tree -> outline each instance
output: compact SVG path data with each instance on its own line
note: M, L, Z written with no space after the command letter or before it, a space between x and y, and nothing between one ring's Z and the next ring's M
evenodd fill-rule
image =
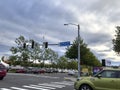
M40 57L42 61L43 59L43 65L45 60L50 60L51 62L51 64L56 63L58 59L58 53L54 52L52 49L48 48L44 48L44 49L41 54Z
M118 29L114 31L116 32L115 39L112 40L113 44L113 50L117 53L115 54L120 55L120 26L117 26L116 29Z
M77 71L78 65L78 64L76 60L69 60L67 67L69 69L76 69Z
M84 42L82 38L80 41L80 58L81 62L80 60L81 64L90 65L95 65L94 61L96 61L96 59L99 63L99 64L96 65L100 65L100 63L97 58L95 56L90 50L91 49L87 48L87 44L85 43ZM73 45L67 48L67 50L65 54L65 56L71 59L77 59L78 55L78 41L77 37L75 41L74 39Z
M9 64L12 65L18 65L15 63L17 60L17 56L9 56Z
M31 60L33 60L33 62L36 62L38 60L40 63L42 59L40 58L40 56L42 52L42 49L40 47L39 43L31 39L29 42L32 43L34 41L34 46L32 45L32 48L31 47L29 47L29 53L30 53L29 56ZM35 47L33 48L33 47Z
M19 61L21 65L25 66L31 64L29 63L34 62L38 61L41 62L41 60L51 60L52 63L53 61L57 60L58 56L58 54L52 50L48 48L47 49L45 48L40 48L40 44L39 43L32 39L28 40L23 37L25 36L21 36L17 38L16 39L15 41L17 45L16 47L11 47L10 51L11 51L14 57L16 57L16 61L15 62ZM34 44L33 42L34 41Z
M59 68L63 69L67 68L68 63L68 59L66 57L62 56L58 59L58 62L57 63Z
M29 57L28 56L28 52L27 54L28 49L27 48L23 48L24 43L26 43L28 41L26 40L25 39L23 36L19 36L21 37L16 38L15 43L16 41L17 47L13 47L9 50L14 54L14 57L15 55L18 61L21 61L22 64L27 62L27 61Z
M35 46L34 48L31 48L31 45L28 44L30 44L32 40L27 40L23 37L25 36L21 36L17 38L16 39L15 41L17 45L16 47L11 47L10 52L11 50L12 54L14 54L15 57L16 55L17 61L20 61L22 66L23 65L26 66L24 65L28 63L30 59L34 61L34 60L38 59L39 56L38 56L41 51L39 46L36 45L37 44L39 43L35 42Z
M97 59L93 53L89 51L90 52L87 52L84 56L83 64L91 66L101 66L101 64L99 60Z
M76 59L78 56L78 40L77 37L75 41L74 39L73 45L67 48L67 50L65 54L66 57L68 57L72 59ZM82 39L81 38L80 45L80 49L81 59L82 57L89 49L87 47L87 43L86 45Z

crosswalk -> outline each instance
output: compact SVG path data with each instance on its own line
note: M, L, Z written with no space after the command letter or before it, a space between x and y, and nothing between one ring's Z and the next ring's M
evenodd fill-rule
M58 88L63 88L67 86L71 86L75 83L74 82L66 81L60 81L62 82L57 82L43 83L39 83L35 85L35 84L24 85L20 87L14 87L4 88L0 88L0 90L54 90Z

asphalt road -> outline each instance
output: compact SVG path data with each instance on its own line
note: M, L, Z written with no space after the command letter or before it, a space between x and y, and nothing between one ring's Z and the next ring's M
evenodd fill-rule
M2 80L0 82L0 90L74 90L73 86L74 82L72 81L65 80L64 77L67 77L67 74L62 73L48 74L26 74L12 73L8 73L6 77Z

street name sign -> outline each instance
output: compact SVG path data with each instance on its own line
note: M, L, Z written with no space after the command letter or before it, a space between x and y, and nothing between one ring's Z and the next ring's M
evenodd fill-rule
M59 46L70 46L70 41L65 41L67 42L61 42L60 41Z

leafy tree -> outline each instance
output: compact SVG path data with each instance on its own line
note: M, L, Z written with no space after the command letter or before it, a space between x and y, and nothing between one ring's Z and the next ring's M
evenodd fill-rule
M73 45L67 48L67 50L65 54L65 56L71 59L76 59L78 56L78 41L77 37L75 41L74 39ZM89 49L87 47L87 43L86 45L82 39L81 38L80 45L80 52L81 56L80 54L81 58L82 58L82 57Z
M63 69L67 68L68 63L68 59L66 57L62 56L58 59L58 62L57 63L59 68Z
M97 65L99 65L101 64L100 63L93 53L91 52L89 48L87 48L87 44L84 43L83 39L81 39L80 42L80 56L81 64L90 65L92 66L97 64L93 62L97 60L98 61ZM67 57L71 59L76 59L78 56L78 41L77 37L75 41L74 41L72 46L68 47L66 52L65 55ZM99 64L98 64L98 63L99 63Z
M22 66L23 64L25 67L25 63L26 65L30 59L34 61L35 60L40 56L38 56L39 54L37 53L40 53L40 49L39 46L35 45L38 43L36 41L33 49L31 49L31 45L28 44L30 44L32 40L27 40L23 37L25 36L21 36L17 38L16 39L15 41L17 45L16 47L11 47L10 51L14 54L15 57L16 55L17 61L20 61Z
M15 55L17 56L15 57L19 59L18 60L22 61L24 63L28 60L29 56L28 58L28 52L27 54L28 49L27 48L23 48L24 43L28 42L26 41L28 40L24 40L26 39L22 36L18 37L20 38L16 38L15 43L16 41L17 47L13 47L9 50Z
M32 61L33 59L33 62L36 62L38 60L40 63L41 61L40 54L42 53L42 49L40 47L39 43L34 41L34 40L31 39L29 42L32 43L33 40L34 42L34 48L29 47L29 56Z
M51 60L51 64L55 59L56 61L58 58L58 54L51 49L49 48L48 48L44 50L42 55L41 56L42 59L45 60Z
M16 65L15 62L17 59L17 57L15 56L9 56L9 64L12 65Z
M43 66L45 61L46 60L50 60L52 62L50 63L54 65L57 61L58 59L58 53L54 52L52 49L48 48L47 49L45 48L40 55L40 59L43 60Z
M47 49L43 48L40 48L40 44L34 40L33 39L27 40L23 37L25 36L21 36L17 38L16 39L15 41L17 45L16 47L11 47L10 51L11 51L13 55L16 59L15 63L16 62L19 61L21 65L25 66L31 64L29 63L34 62L38 61L41 62L41 60L51 60L52 63L53 61L57 60L58 56L58 54L52 50L48 48ZM34 41L34 45L31 45L33 41ZM31 47L34 46L34 48ZM11 58L13 58L12 56Z
M78 68L78 64L76 60L72 60L68 62L67 68L70 69L77 69Z
M113 50L117 53L115 54L120 55L120 26L117 26L116 29L118 29L114 31L116 32L115 39L111 40L113 41Z
M87 52L84 56L83 64L91 66L101 66L101 64L99 60L97 59L93 53L89 51L90 52Z

